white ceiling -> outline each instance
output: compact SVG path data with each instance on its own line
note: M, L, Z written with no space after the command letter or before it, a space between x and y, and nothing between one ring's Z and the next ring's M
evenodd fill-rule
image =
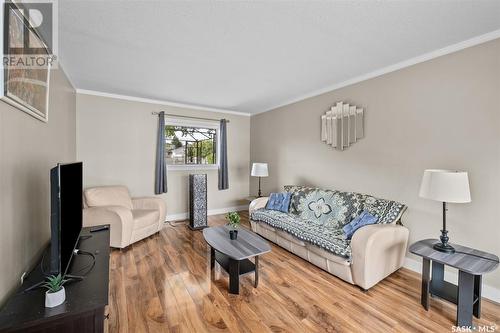
M89 1L59 0L59 50L64 67L76 88L253 113L261 112L321 89L408 59L496 30L500 29L500 1L467 0L403 1L233 1Z

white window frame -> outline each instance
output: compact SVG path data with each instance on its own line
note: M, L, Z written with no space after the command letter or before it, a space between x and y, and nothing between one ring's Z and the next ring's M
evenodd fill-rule
M207 121L191 119L182 119L178 118L166 117L165 120L165 126L171 125L176 126L196 127L216 129L216 139L217 143L216 152L216 164L181 164L171 165L167 164L167 170L172 171L197 170L218 170L219 166L220 141L219 124L216 122Z

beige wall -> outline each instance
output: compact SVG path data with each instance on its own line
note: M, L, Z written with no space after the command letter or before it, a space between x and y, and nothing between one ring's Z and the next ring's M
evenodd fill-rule
M84 186L123 184L128 186L133 196L154 195L154 178L157 125L158 117L151 115L152 111L165 111L165 113L218 119L225 118L230 120L228 126L229 190L219 191L217 187L218 170L168 171L168 193L162 196L167 202L167 215L171 216L188 212L188 174L193 173L208 173L208 209L213 210L234 207L245 203L244 198L248 196L249 181L248 177L249 171L250 117L194 110L190 109L123 100L114 98L77 94L77 157L84 162Z
M500 201L500 39L340 89L254 116L251 120L251 161L269 162L270 177L263 181L264 192L280 190L284 184L310 184L328 188L358 191L404 202L410 207L403 222L410 230L410 241L438 237L441 225L441 203L418 198L418 192L423 171L427 168L448 168L468 171L470 176L472 204L449 204L449 226L451 241L488 251L500 255L500 223L498 219L498 209ZM320 141L320 116L337 101L346 101L366 108L365 130L367 136L344 152L336 151ZM493 273L485 276L486 283L500 289L500 268ZM251 188L256 188L256 182L252 179Z
M53 70L51 74L49 104L49 122L45 123L36 119L4 102L0 102L0 219L1 223L0 242L0 304L4 301L7 294L19 283L22 272L28 269L50 238L50 187L49 170L59 162L70 162L76 159L75 124L75 92L69 81L61 70Z

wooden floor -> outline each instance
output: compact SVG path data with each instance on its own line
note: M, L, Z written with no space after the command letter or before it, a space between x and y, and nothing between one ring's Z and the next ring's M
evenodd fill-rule
M452 332L457 307L442 300L431 299L431 308L427 313L420 304L420 275L405 269L400 270L366 292L331 275L283 249L273 245L272 252L260 258L260 281L257 289L253 288L253 274L241 278L240 295L229 295L227 274L219 272L211 281L209 267L209 250L200 231L190 231L185 225L175 226L167 225L160 233L135 244L124 250L113 250L111 257L109 321L109 332L352 332ZM475 325L496 325L496 331L500 331L500 305L483 300L482 319L473 321ZM211 216L208 225L219 225L224 223L223 216ZM248 216L243 211L242 219L248 226Z

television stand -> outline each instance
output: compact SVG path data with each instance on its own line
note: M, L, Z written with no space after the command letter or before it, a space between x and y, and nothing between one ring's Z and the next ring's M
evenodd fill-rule
M93 268L95 264L96 259L94 254L90 252L81 250L79 249L74 250L73 259L77 255L87 255L91 257L93 261L91 265L86 270L85 275L89 273ZM42 271L42 280L31 286L23 290L24 293L31 291L38 288L42 288L46 281L46 277L52 274L45 273L45 275ZM83 280L86 276L68 274L68 273L63 276L67 281L65 284L67 287L68 283L77 282ZM84 235L79 237L79 241L87 239L92 237L92 235ZM40 266L43 266L44 254L41 260ZM50 245L45 251L50 248ZM96 255L98 252L96 250ZM108 226L106 225L101 227ZM103 230L105 229L100 229Z
M109 229L97 233L93 233L93 237L89 238L82 237L77 245L78 249L92 253L96 253L94 266L82 281L66 285L66 302L54 308L45 308L45 290L39 288L26 292L22 292L28 287L44 280L39 261L19 288L6 302L0 313L0 332L103 332L106 323L105 308L108 303L109 269ZM82 256L75 255L72 260L68 272L85 273L90 260ZM83 228L82 234L89 232L90 228Z

